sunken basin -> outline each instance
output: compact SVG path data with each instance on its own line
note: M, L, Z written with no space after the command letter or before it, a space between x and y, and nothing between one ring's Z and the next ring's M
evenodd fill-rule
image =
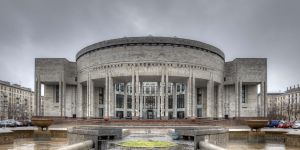
M32 124L42 129L43 131L44 127L47 131L48 129L48 128L53 122L53 120L52 119L42 118L32 118Z
M249 127L251 128L251 131L254 129L257 131L264 127L268 124L268 120L247 120L246 123L248 126Z

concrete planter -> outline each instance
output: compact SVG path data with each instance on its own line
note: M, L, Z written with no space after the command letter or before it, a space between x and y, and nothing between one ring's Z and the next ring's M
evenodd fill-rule
M251 128L251 132L254 128L256 131L259 130L264 127L268 124L268 120L247 120L246 123L248 126L249 127Z
M42 131L45 127L46 129L47 131L48 129L48 128L53 122L53 120L52 119L42 118L33 118L32 120L32 124L42 129Z

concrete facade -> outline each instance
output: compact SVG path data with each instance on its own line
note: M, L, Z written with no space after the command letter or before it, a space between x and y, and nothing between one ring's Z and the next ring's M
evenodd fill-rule
M257 85L261 85L261 90L265 93L267 85L267 60L263 58L240 58L230 62L225 62L225 57L223 52L217 48L201 42L187 39L163 37L153 37L135 37L115 39L97 43L87 47L78 52L76 56L76 62L70 62L63 58L37 58L35 62L35 75L37 115L42 115L40 111L41 101L40 103L41 83L44 87L44 116L68 116L106 118L159 119L178 119L204 117L213 118L222 118L225 114L230 117L265 116L265 107L259 107L257 96ZM260 103L266 103L264 98Z
M0 81L0 120L7 119L13 119L20 120L29 119L33 116L34 112L34 92L29 88L21 87L20 85L16 84L12 84L8 82L4 81Z
M295 85L296 86L290 87L288 87L286 91L282 93L269 93L267 94L268 104L269 102L268 109L269 117L275 118L277 119L290 120L290 121L294 120L298 120L300 117L300 87ZM259 98L260 100L260 96L259 94Z

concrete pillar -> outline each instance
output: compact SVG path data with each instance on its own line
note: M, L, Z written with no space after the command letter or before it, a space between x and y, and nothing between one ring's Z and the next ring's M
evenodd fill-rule
M62 81L59 81L59 97L60 111L60 115L62 118L63 114L63 94L62 96L63 92L62 94L63 89L62 91L63 87L63 85Z
M114 117L113 106L114 106L113 103L113 83L112 78L110 73L108 79L109 80L109 84L108 89L109 90L108 93L108 101L109 105L108 103L109 107L109 117L113 118Z
M137 71L136 73L136 84L135 82L136 90L136 95L135 93L136 101L136 116L139 117L140 115L140 101L139 94L140 90L139 85L139 75Z
M105 94L104 104L105 108L104 113L104 118L107 119L109 118L109 108L108 104L109 105L108 100L109 98L108 97L109 89L108 91L109 80L108 76L106 73L105 80L105 91L104 96Z
M35 77L35 115L39 116L40 114L41 97L41 87L40 76L36 74Z
M238 105L239 101L239 83L237 80L235 83L235 94L236 98L235 102L234 106L235 104L235 117L238 117L238 109L239 103Z
M209 80L207 84L207 101L206 105L207 107L206 112L207 110L206 114L206 117L213 117L214 113L213 110L214 112L214 82L213 80Z
M136 115L136 108L135 105L136 107L135 102L135 83L134 74L134 70L132 70L132 85L131 83L132 89L132 117L134 118Z
M127 115L127 106L128 108L127 103L127 94L128 96L127 89L127 83L125 83L124 86L125 86L124 89L124 117L128 116Z
M223 84L219 84L218 87L218 103L217 116L218 118L222 118L224 116L223 114L224 110L223 112L224 108L223 110L224 106L224 102L223 93L224 91Z
M265 86L265 82L261 82L261 112L260 110L261 114L261 117L265 117L266 115L266 105L265 107L266 103L266 95Z
M164 97L165 99L164 94L164 84L165 86L164 78L164 74L162 70L161 80L160 85L160 98L161 100L160 105L161 103L160 107L161 111L161 116L160 114L161 118L165 119L164 118L165 114L164 113L164 109L165 111L164 106L164 102L165 104Z
M177 96L176 91L177 93L177 87L175 82L173 85L173 92L172 90L173 94L173 117L174 119L177 118Z
M77 117L83 117L82 112L83 108L82 110L82 85L83 84L79 83L77 85L77 98L76 109L76 113Z
M243 84L241 80L239 83L239 95L238 108L238 117L241 117L241 110L242 96L243 98L242 93L243 93L242 90Z
M67 112L66 107L66 83L63 79L62 86L63 86L62 89L62 111L63 109L62 113L63 111L63 116L66 116L66 110Z
M89 93L90 97L90 109L89 107L90 113L90 117L95 117L95 109L94 104L95 106L94 102L95 104L94 95L94 81L90 79L89 82L90 82L89 86L90 86L89 90L90 88L90 95Z
M169 85L168 80L168 73L167 70L165 75L166 77L165 93L165 116L167 120L168 118L168 102L169 104L168 99L168 89Z
M160 87L158 85L155 90L156 90L155 93L156 101L157 105L156 103L157 107L157 118L159 119L161 115L160 110L161 106L160 108L160 98L161 92L159 92L159 95L157 94L159 90L160 91Z
M196 95L196 84L194 75L193 74L192 81L192 117L194 118L198 117L196 115L197 108L196 110L197 106L197 103L196 98L197 100Z
M192 77L190 73L190 76L187 81L187 98L186 113L186 117L189 118L191 117L191 110L192 96L192 84L191 86L192 82Z

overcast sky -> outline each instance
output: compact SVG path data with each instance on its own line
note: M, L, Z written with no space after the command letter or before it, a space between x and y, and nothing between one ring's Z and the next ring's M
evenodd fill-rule
M174 36L202 41L213 45L219 48L225 53L226 61L241 57L268 57L268 92L284 91L287 87L300 83L300 68L299 64L300 48L300 0L188 0L102 0L25 0L0 0L0 79L32 88L34 87L34 57L53 57L66 58L74 62L76 53L82 48L90 44L104 40L127 36Z

